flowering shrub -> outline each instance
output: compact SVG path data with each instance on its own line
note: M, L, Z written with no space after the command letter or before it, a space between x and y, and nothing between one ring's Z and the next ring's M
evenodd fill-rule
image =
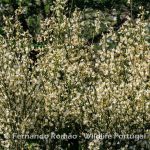
M89 149L93 150L98 149L149 149L148 136L141 140L117 139L102 139L100 140L84 137L84 133L92 134L96 134L100 133L113 135L117 134L121 135L134 134L148 135L147 130L150 112L150 105L149 101L150 93L150 55L148 39L149 28L148 21L139 18L133 24L129 18L116 34L111 28L110 32L101 39L99 44L96 48L94 45L85 45L85 40L82 35L84 23L79 20L82 18L82 11L76 10L71 18L67 18L62 12L64 11L65 2L56 1L56 5L52 8L55 15L51 17L41 21L41 31L36 35L37 45L33 45L33 40L28 32L24 32L16 17L15 20L8 18L4 18L5 24L4 30L6 34L0 37L0 103L0 111L1 115L0 124L0 133L5 136L1 143L2 149L35 149L34 144L44 149L74 149ZM55 139L41 140L21 139L14 138L14 133L18 135L26 135L30 134L41 135L51 134L52 132L59 134L73 134L79 137L73 140ZM29 56L31 49L39 52L36 65ZM32 70L28 69L32 66Z

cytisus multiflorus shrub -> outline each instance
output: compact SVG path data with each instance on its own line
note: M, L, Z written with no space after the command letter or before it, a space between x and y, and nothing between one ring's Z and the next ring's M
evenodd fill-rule
M6 149L23 149L31 147L36 143L42 149L60 149L62 146L65 150L79 145L75 148L90 149L129 149L133 148L138 149L149 149L148 137L145 139L137 141L136 140L120 139L117 138L113 140L103 139L98 141L91 138L87 139L83 138L85 133L91 134L106 133L111 135L118 134L122 135L133 134L146 134L148 127L150 108L149 98L150 96L150 55L148 39L148 21L141 18L135 20L134 24L128 19L116 33L112 28L107 35L103 35L98 46L93 45L85 45L85 39L81 36L84 27L84 23L80 21L83 13L79 10L74 12L72 17L68 18L61 13L64 6L61 2L57 1L56 5L53 9L55 16L41 20L41 29L36 37L37 43L42 43L37 46L33 45L33 40L29 33L24 31L16 18L14 25L11 19L5 18L6 27L4 28L6 35L0 37L0 112L1 116L0 121L0 133L4 136L4 140L1 141L1 145ZM51 139L47 140L33 140L25 139L21 140L13 139L14 133L21 135L36 134L34 135L51 134L51 132L58 134L75 134L81 137L76 140ZM39 52L39 56L36 60L36 66L30 70L29 67L32 63L29 54L31 50ZM22 55L20 59L17 55Z

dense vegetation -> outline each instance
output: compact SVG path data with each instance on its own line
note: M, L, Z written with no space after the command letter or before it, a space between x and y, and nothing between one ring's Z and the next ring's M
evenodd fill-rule
M48 0L1 0L0 13L1 22L0 23L0 85L0 150L57 150L107 150L105 149L119 150L150 149L150 116L150 70L149 31L150 33L148 3L149 2L137 0L133 1L120 0L119 2L115 0L85 0L54 0L56 1ZM60 138L59 135L75 135L75 138L67 139ZM36 137L28 138L29 135L41 135L49 137L48 139L40 137ZM90 137L86 137L86 135L100 135L107 136L102 138ZM23 137L19 139L19 135L27 135L27 138ZM107 135L113 136L110 139ZM55 134L59 138L53 137Z
M23 27L25 31L29 29L30 34L34 36L35 36L36 32L38 32L39 26L39 19L49 17L53 15L51 8L55 2L55 0L1 0L0 13L0 21L1 19L0 26L0 34L4 33L3 32L2 29L3 25L3 21L2 15L10 16L14 16L15 15L15 11L20 6L24 8L24 13L19 16L19 20ZM94 10L100 10L104 12L108 11L108 13L112 13L114 8L115 9L117 10L118 18L118 22L120 18L120 14L125 12L126 11L131 12L132 10L132 17L136 18L138 14L140 6L144 7L145 11L150 9L150 3L145 0L146 1L140 0L135 0L130 2L129 0L80 0L66 0L65 8L63 13L69 17L70 16L71 16L75 9L76 8L83 10L87 8L90 8Z

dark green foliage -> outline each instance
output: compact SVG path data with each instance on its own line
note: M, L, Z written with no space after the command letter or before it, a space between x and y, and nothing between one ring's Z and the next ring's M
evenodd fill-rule
M19 19L23 28L25 31L28 30L30 31L31 35L35 36L35 35L38 31L39 27L39 23L38 21L40 16L44 18L45 18L48 16L52 15L50 8L53 4L55 0L45 0L47 1L41 0L16 0L1 0L1 2L0 3L2 8L0 11L0 18L2 21L2 14L7 16L11 16L14 15L15 10L20 6L22 6L25 10L25 14L20 16ZM64 14L65 14L69 17L75 9L77 7L81 9L90 8L103 11L108 10L111 12L112 9L116 8L118 12L118 16L122 11L125 11L121 9L125 7L129 12L131 8L129 4L127 4L127 0L81 0L68 0L67 4L66 5ZM149 2L145 0L134 0L132 4L132 9L133 17L137 17L137 15L139 11L138 9L140 5L143 5L146 10L149 10L150 4L150 2ZM6 9L7 7L8 11L3 11L1 14L2 9ZM2 34L3 33L1 29L0 30L0 34ZM3 26L1 22L0 28L1 27Z

